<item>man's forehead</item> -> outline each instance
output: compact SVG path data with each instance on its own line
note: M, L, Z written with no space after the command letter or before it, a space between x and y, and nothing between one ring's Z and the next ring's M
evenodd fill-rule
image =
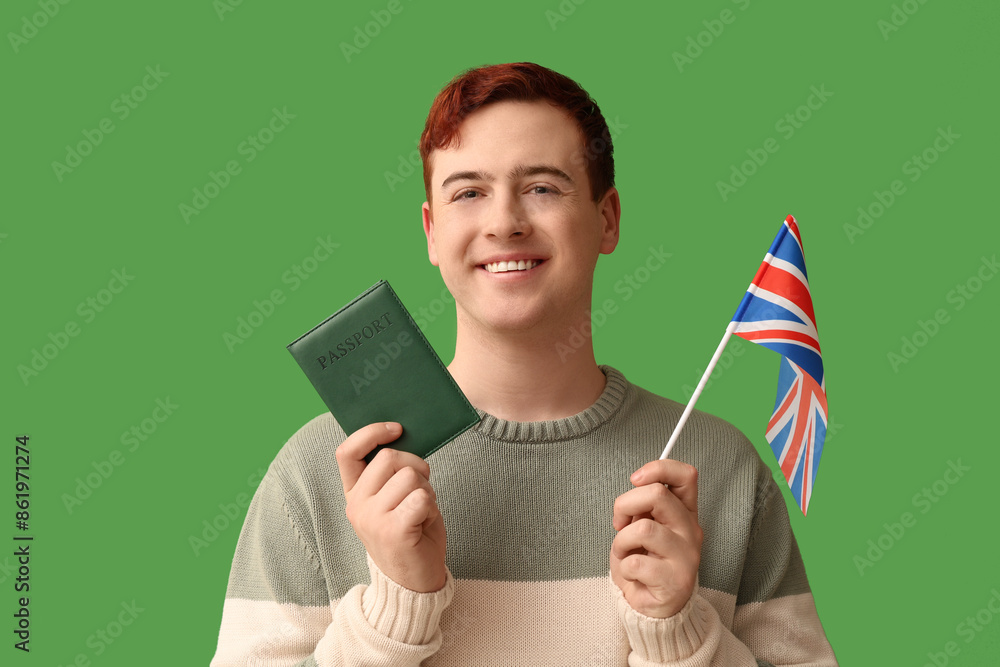
M583 135L575 119L563 109L542 101L526 102L504 101L486 106L469 115L458 128L454 142L447 147L432 150L428 156L433 172L433 180L440 181L456 170L470 171L515 172L521 175L540 166L554 166L568 175L572 171L574 154L579 153L583 146Z
M544 100L523 101L505 100L481 107L467 116L457 128L456 137L460 140L467 135L499 134L516 135L528 132L556 131L582 139L582 132L577 121L563 108Z

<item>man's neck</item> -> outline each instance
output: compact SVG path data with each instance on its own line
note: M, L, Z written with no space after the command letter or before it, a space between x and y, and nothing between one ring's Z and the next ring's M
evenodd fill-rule
M605 376L596 363L590 338L583 338L583 343L576 347L568 341L555 340L551 336L520 334L483 336L459 326L456 344L456 354L448 369L473 405L498 418L515 421L540 421L564 418L584 411L599 398L605 387Z

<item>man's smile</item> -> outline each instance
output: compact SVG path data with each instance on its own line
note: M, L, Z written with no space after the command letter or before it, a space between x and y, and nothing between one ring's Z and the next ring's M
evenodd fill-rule
M543 260L529 259L520 259L516 260L504 260L488 263L481 265L488 273L499 273L517 271L527 271L532 269L539 265Z

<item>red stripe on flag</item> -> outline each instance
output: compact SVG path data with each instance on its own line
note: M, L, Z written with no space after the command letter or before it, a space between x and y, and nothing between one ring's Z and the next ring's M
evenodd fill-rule
M815 379L803 371L802 375L804 383L803 389L810 398L814 395L822 408L822 411L825 417L828 411L826 392ZM813 409L810 402L810 410Z
M758 272L758 276L754 280L754 284L763 289L789 300L804 311L814 325L815 317L810 293L807 287L793 274L770 264L770 269L764 273Z
M761 339L785 339L791 341L798 341L813 346L819 352L820 350L819 343L816 338L804 333L785 329L768 329L770 330L752 331L741 332L736 330L733 334L752 342Z

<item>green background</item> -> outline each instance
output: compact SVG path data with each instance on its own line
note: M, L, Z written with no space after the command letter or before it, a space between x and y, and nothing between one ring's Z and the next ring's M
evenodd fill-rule
M406 167L433 97L450 78L468 66L533 60L577 79L618 129L615 148L623 209L621 245L599 263L594 301L617 304L595 335L597 360L617 366L635 383L680 401L695 383L784 216L794 213L802 229L827 371L831 429L807 519L786 495L823 624L843 665L923 664L954 641L952 665L983 665L1000 650L1000 620L983 611L999 584L995 531L997 436L993 419L996 317L1000 286L989 263L1000 245L995 229L997 6L989 2L715 2L659 7L605 1L477 4L404 1L394 16L382 0L343 7L314 2L215 3L57 2L10 0L0 9L3 112L1 258L4 301L1 436L7 443L0 538L14 545L14 437L31 435L31 654L13 650L14 547L0 550L0 601L4 664L69 665L80 653L97 665L207 663L214 652L228 573L244 511L229 519L289 435L324 408L284 345L380 278L388 279L411 310L439 309L443 282L426 257L419 210L424 197L420 170ZM779 358L766 350L734 340L728 361L698 405L744 429L776 471L763 431L773 405ZM187 222L179 209L233 159L241 171ZM284 299L245 341L229 346L223 338L277 289ZM718 186L771 137L779 147L733 192L721 195ZM672 257L627 297L613 288L660 246ZM452 308L428 321L424 331L446 362L455 344ZM276 109L295 116L251 162L240 144L269 124ZM178 406L134 451L120 439L153 415L158 398ZM54 169L104 118L114 126L69 173ZM20 371L73 321L80 329L35 375ZM897 179L906 189L865 228L847 229ZM318 237L338 247L297 285L289 276L318 247ZM937 312L943 321L904 364L889 363ZM108 645L98 637L132 601L143 611ZM164 72L123 119L121 97L142 84L148 68ZM352 54L342 50L375 18L392 19ZM82 502L66 506L82 480L110 471ZM906 162L925 153L933 162L913 181ZM118 293L101 292L121 269L134 278ZM880 541L890 547L868 566L858 563ZM790 135L781 119L797 112L805 119ZM114 296L92 316L79 304ZM933 141L950 128L952 141L939 155ZM980 630L962 632L959 624L979 613ZM812 86L830 94L808 111ZM968 468L959 479L945 474L951 462ZM910 527L893 528L909 511Z

